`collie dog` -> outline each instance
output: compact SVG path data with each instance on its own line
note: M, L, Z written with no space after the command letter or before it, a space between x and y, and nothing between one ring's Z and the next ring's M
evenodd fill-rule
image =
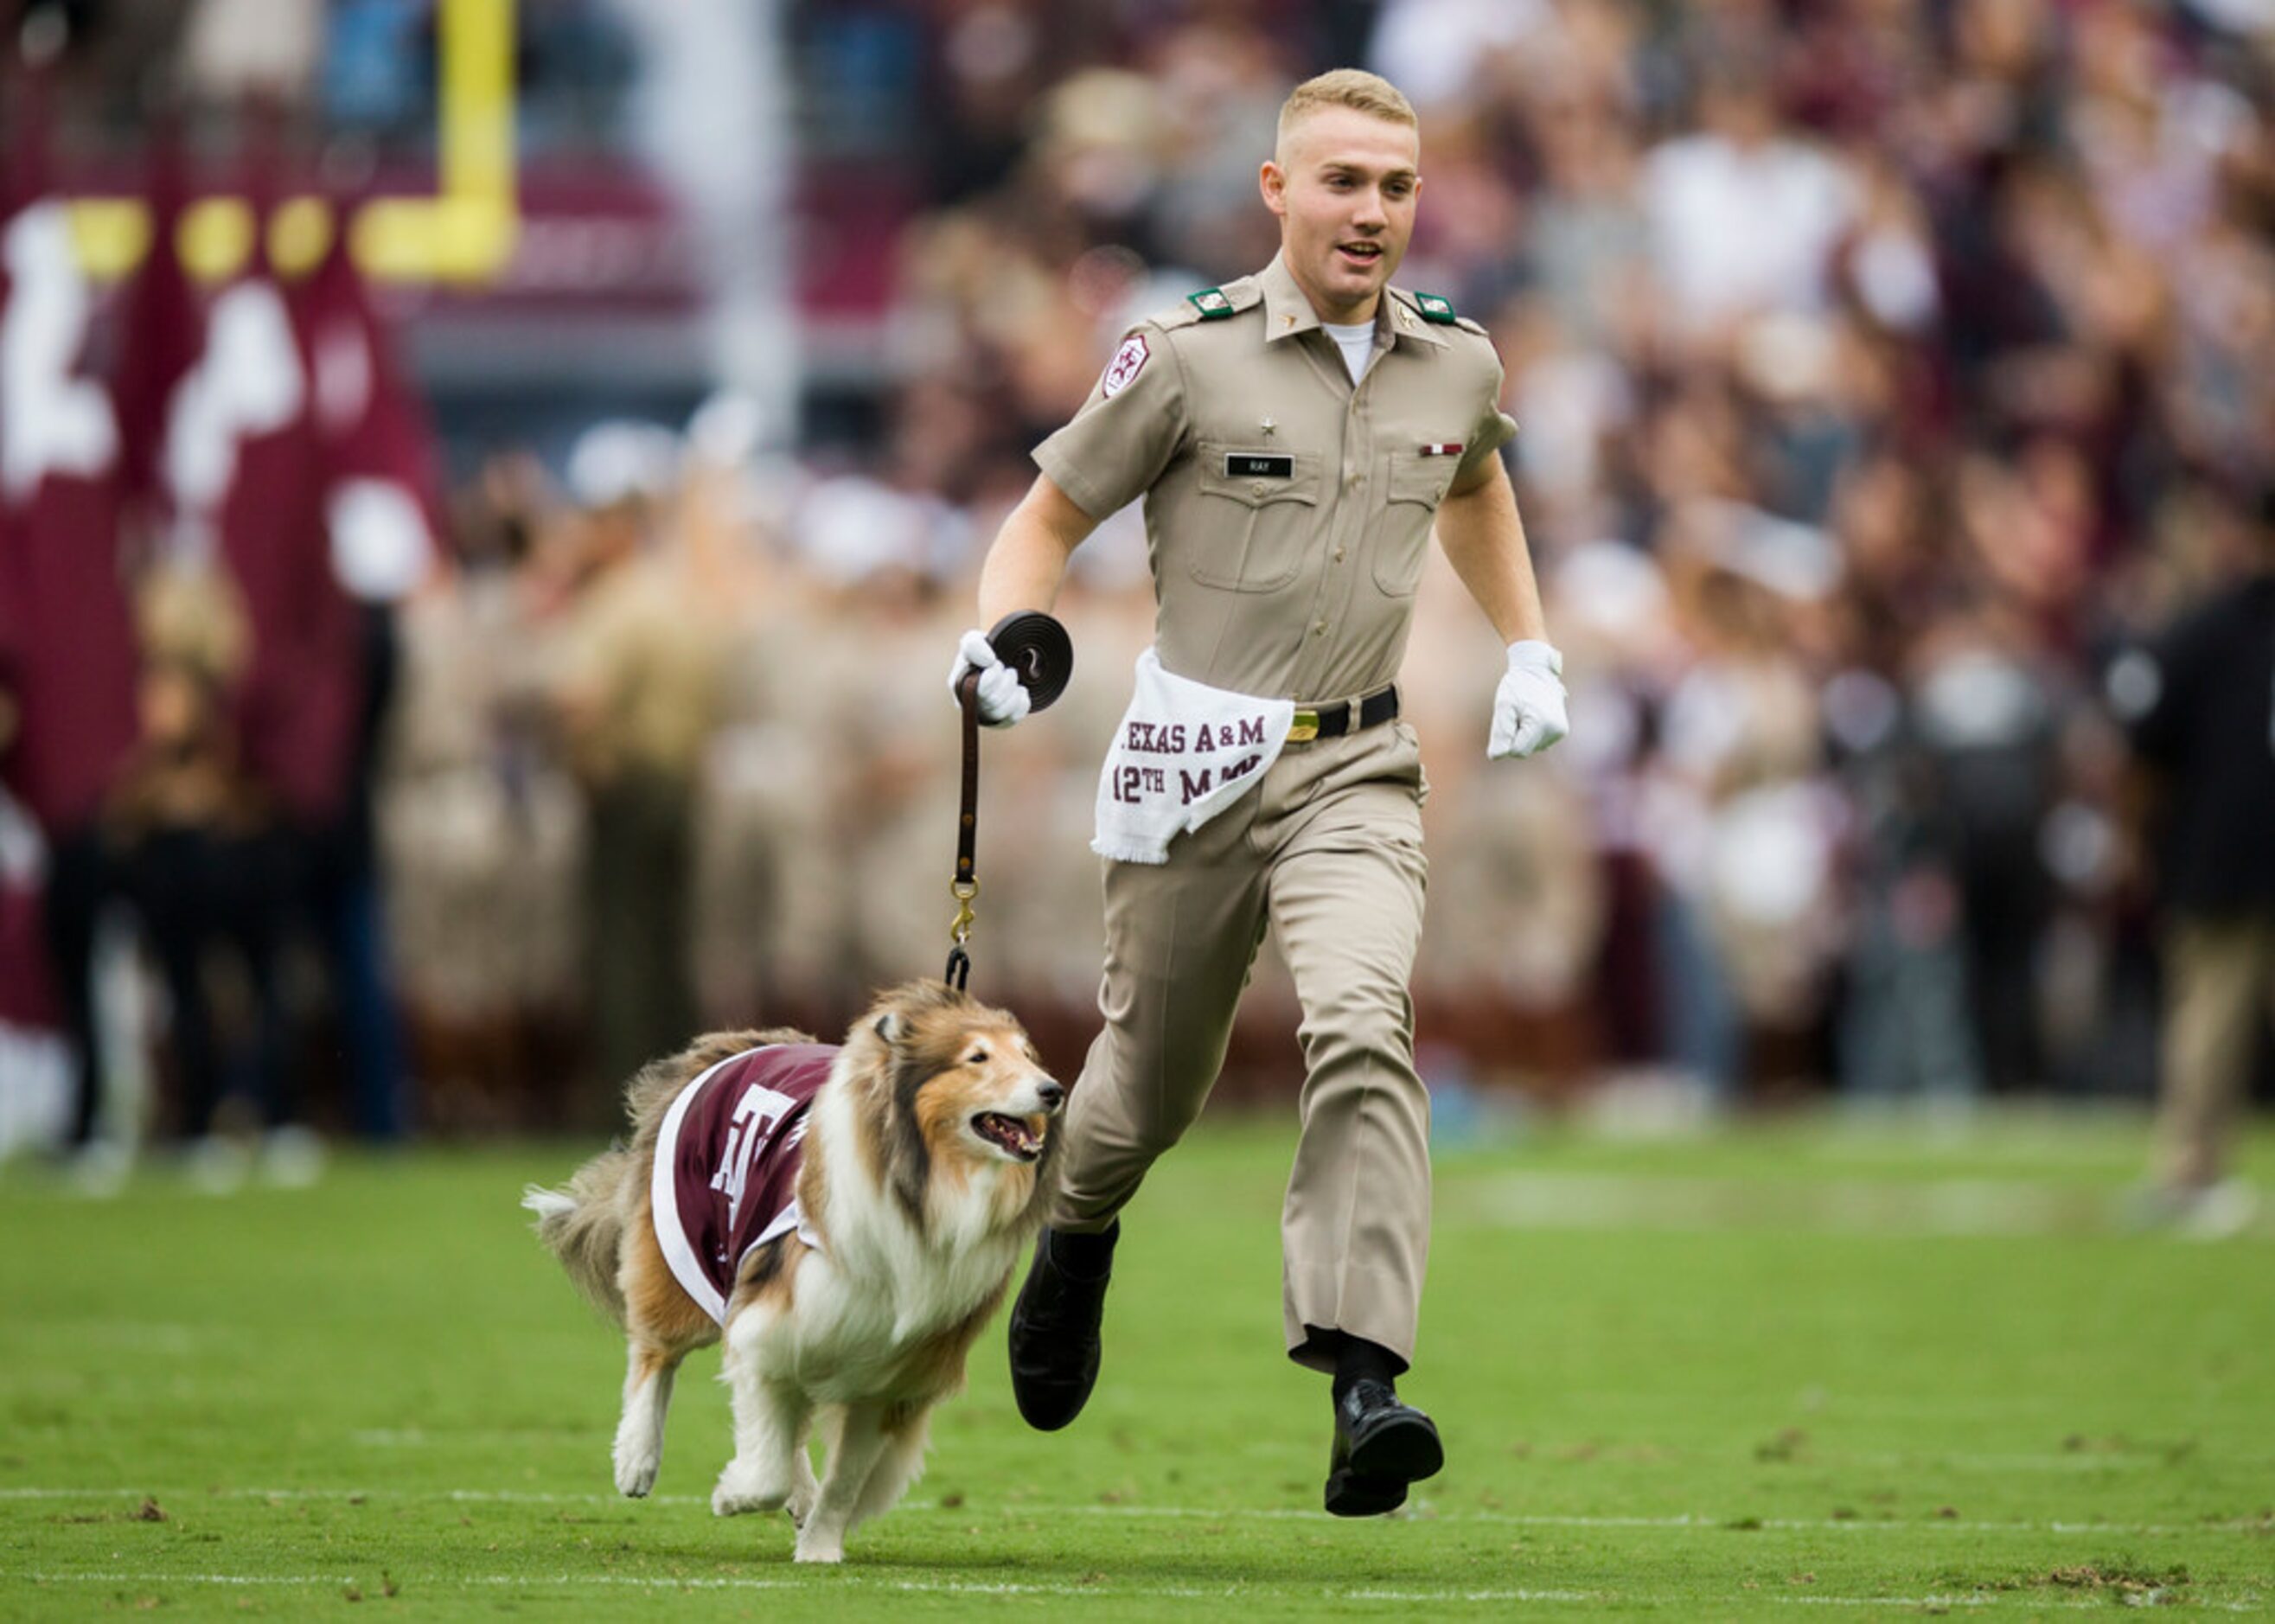
M784 1030L714 1034L639 1073L626 1091L633 1138L583 1166L563 1190L527 1190L538 1232L578 1287L626 1331L630 1361L613 1454L616 1486L626 1496L646 1496L657 1475L674 1373L687 1353L723 1338L722 1377L731 1389L735 1451L711 1497L717 1515L786 1508L797 1527L796 1560L836 1563L851 1528L894 1506L921 1469L930 1410L962 1387L966 1356L1039 1229L1058 1140L1051 1128L1066 1099L1016 1019L937 982L913 982L885 993L835 1046ZM827 1457L818 1481L806 1446L817 1427Z

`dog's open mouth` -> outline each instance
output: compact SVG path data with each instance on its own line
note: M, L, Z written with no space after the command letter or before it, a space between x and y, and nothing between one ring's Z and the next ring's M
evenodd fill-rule
M1039 1156L1043 1143L1043 1133L1026 1119L991 1112L979 1114L971 1119L971 1126L978 1136L1020 1161L1032 1161Z

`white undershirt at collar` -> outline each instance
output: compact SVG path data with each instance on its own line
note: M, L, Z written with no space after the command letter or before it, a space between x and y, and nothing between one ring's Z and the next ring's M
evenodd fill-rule
M1351 378L1355 384L1362 379L1370 366L1373 351L1376 324L1371 320L1363 323L1341 325L1321 322L1319 328L1334 340L1342 352Z

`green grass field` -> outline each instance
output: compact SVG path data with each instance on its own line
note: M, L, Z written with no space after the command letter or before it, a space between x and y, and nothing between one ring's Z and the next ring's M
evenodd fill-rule
M712 1519L707 1495L729 1446L715 1354L698 1355L683 1380L656 1499L618 1500L608 1472L622 1353L529 1235L515 1201L525 1181L557 1179L588 1146L522 1147L343 1161L314 1190L201 1197L161 1169L108 1203L75 1199L36 1168L0 1169L0 1620L122 1613L297 1616L352 1605L409 1616L858 1618L1082 1609L1085 1616L1666 1616L2051 1615L2126 1603L2275 1611L2275 1227L2215 1245L2122 1232L2112 1214L2141 1157L2137 1122L2000 1118L1953 1140L1901 1128L1788 1122L1682 1143L1618 1144L1558 1132L1444 1153L1421 1365L1402 1389L1439 1417L1450 1463L1397 1518L1346 1523L1318 1510L1327 1444L1325 1386L1280 1353L1276 1213L1291 1122L1213 1121L1159 1168L1130 1214L1108 1314L1102 1385L1071 1431L1039 1436L1018 1423L1003 1374L1000 1319L976 1352L971 1391L940 1415L930 1471L899 1511L857 1533L843 1569L794 1568L785 1519ZM2249 1169L2270 1184L2275 1144L2262 1134Z

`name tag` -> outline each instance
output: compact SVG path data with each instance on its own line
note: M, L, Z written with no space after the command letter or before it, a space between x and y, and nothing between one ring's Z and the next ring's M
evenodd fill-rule
M1294 472L1293 455L1241 452L1228 452L1225 457L1225 475L1233 478L1291 478Z

